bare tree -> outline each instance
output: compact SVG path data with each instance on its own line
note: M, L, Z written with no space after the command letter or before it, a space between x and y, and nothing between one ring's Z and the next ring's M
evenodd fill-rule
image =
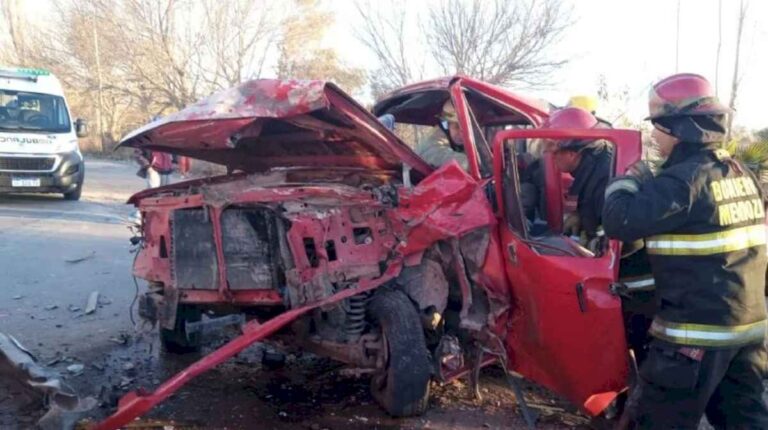
M277 40L279 16L283 14L272 2L247 0L208 0L203 4L205 13L204 26L207 35L202 41L202 50L205 55L201 57L199 67L205 71L205 79L214 89L223 89L262 74L266 60Z
M1 21L7 29L7 37L10 43L8 48L4 49L2 53L4 61L10 61L18 64L26 57L27 39L27 34L26 21L22 15L20 0L5 0L2 4L0 10L2 17Z
M365 82L365 74L363 70L348 66L341 60L335 50L322 47L320 43L323 36L333 23L333 15L329 12L322 9L320 3L316 0L294 0L295 12L281 23L281 37L278 44L279 54L277 69L277 74L281 78L318 79L333 81L349 92L353 92L362 87Z
M735 109L738 91L742 76L739 71L741 46L744 24L748 11L748 3L743 0L741 0L739 10L737 28L736 51L734 65L734 70L732 78L729 106L732 110ZM728 126L726 138L726 142L730 140L732 132L732 126L735 113L730 114L728 120Z
M377 98L394 89L409 84L423 77L424 65L423 56L421 62L414 51L414 46L419 44L411 38L415 35L408 34L407 20L409 9L402 1L388 4L387 7L376 6L369 0L359 0L354 3L360 18L360 24L355 29L355 34L358 40L365 45L376 58L378 65L369 75L369 82L374 97Z
M568 61L550 57L551 50L571 23L570 18L571 9L560 0L447 0L430 7L428 24L424 30L428 35L428 41L432 55L445 73L462 73L500 85L521 84L538 87L546 84L550 74Z

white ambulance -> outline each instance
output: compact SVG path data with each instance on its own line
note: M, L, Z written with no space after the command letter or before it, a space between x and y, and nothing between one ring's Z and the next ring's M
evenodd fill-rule
M86 125L83 120L72 120L60 83L51 73L40 69L0 68L0 193L28 193L33 192L62 193L67 200L78 200L81 195L84 179L85 169L77 138L87 135Z

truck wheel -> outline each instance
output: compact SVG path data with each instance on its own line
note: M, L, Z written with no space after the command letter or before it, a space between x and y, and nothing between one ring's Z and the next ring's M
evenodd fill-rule
M82 192L83 184L81 181L74 190L63 194L65 200L72 201L76 201L80 200Z
M173 330L160 328L160 338L162 346L167 352L179 354L199 351L201 343L201 338L198 332L187 337L184 327L186 322L196 322L201 320L202 313L200 309L192 306L184 305L178 305L176 315L175 325Z
M432 369L421 323L415 307L406 294L399 290L383 289L376 293L369 304L369 313L381 328L383 343L382 353L384 365L383 369L374 375L371 381L371 391L373 396L385 411L394 417L404 417L421 415L427 410L429 395L429 386Z

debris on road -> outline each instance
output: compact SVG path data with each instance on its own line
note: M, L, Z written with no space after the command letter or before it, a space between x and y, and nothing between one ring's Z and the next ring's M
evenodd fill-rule
M117 336L113 336L109 338L109 342L110 341L119 345L127 345L131 338L132 337L128 334L126 333L122 333Z
M16 295L11 298L14 300L20 300L25 297L22 295Z
M85 310L85 315L89 315L95 312L98 305L99 293L98 291L94 291L90 294Z
M43 308L48 311L49 311L53 310L58 309L58 305L53 304L51 305L47 305Z
M129 387L133 382L134 380L133 378L123 377L122 376L119 386L124 389Z
M19 385L39 403L41 410L45 404L49 406L48 412L38 421L38 427L47 430L66 430L74 428L76 422L96 406L96 400L90 397L82 399L71 389L63 386L58 373L38 364L36 359L13 337L0 333L0 378L12 381Z
M72 312L77 312L81 310L82 309L78 306L73 305L69 305L68 308L69 311Z
M50 367L55 365L62 361L64 361L65 357L58 355L51 360L46 363L46 366Z
M91 253L83 257L73 259L69 259L65 260L66 263L73 264L81 263L81 262L94 258L96 254L94 250Z
M84 365L82 364L72 364L67 367L67 371L73 374L77 374L82 373L84 369Z

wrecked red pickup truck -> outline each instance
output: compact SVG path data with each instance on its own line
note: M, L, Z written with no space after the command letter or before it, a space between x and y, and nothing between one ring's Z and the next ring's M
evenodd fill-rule
M440 108L450 97L459 117L468 164L467 172L454 162L434 170L376 118L330 82L254 80L218 94L133 132L122 141L124 146L163 151L225 165L230 174L184 182L140 192L129 200L142 211L141 248L134 265L134 274L149 283L140 301L140 316L159 324L164 346L181 351L197 347L200 326L246 314L242 334L152 391L128 393L120 402L116 413L97 426L102 429L118 428L174 393L188 380L274 333L288 331L294 345L372 373L371 393L386 411L395 416L420 415L426 408L431 377L444 381L477 371L493 361L560 394L591 415L599 415L625 392L630 364L622 313L622 298L615 291L621 243L609 240L593 253L562 233L562 219L568 207L563 178L547 155L537 153L538 139L603 139L614 144L614 173L622 172L641 155L639 132L624 130L537 130L549 113L550 106L460 75L415 85L391 93L373 108L376 115L392 114L399 124L438 127ZM540 195L546 209L532 219L523 209L520 190L529 160L540 157L546 183Z

